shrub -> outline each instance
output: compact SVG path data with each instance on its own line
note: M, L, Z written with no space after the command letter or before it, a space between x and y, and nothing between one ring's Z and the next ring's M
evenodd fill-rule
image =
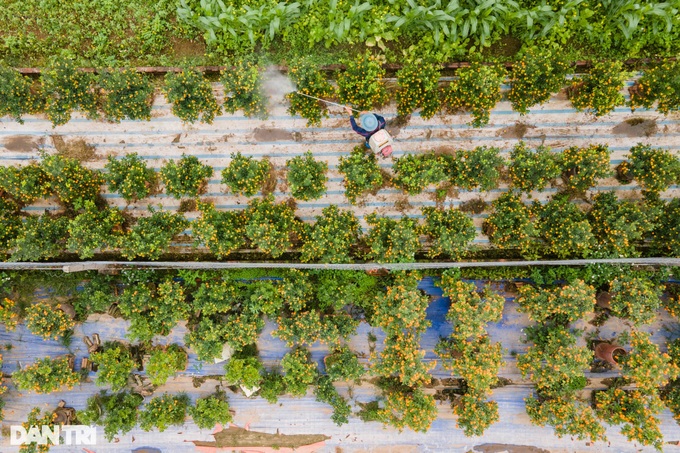
M497 375L500 368L505 363L502 359L503 349L500 343L491 344L487 336L480 336L470 341L466 340L458 340L454 338L440 340L435 349L436 354L442 359L442 365L453 374L462 378L465 382L467 393L481 397L489 394L492 388L498 381Z
M300 226L295 217L294 210L288 205L284 203L274 204L274 199L271 195L261 200L254 199L250 203L246 214L247 219L245 227L246 235L252 245L275 258L280 256L293 246L291 234L300 231Z
M34 113L39 109L39 98L31 91L31 82L29 78L21 75L18 71L0 64L0 117L8 116L19 123L24 124L22 117L24 115Z
M368 50L363 54L359 54L353 59L349 59L344 62L346 69L337 75L338 93L339 102L346 104L350 104L360 110L371 110L372 108L380 106L387 102L388 96L382 80L385 76L385 71L376 56L371 55Z
M651 109L656 101L658 102L656 110L666 115L680 109L680 79L676 76L680 70L680 63L673 61L668 61L659 66L645 71L640 79L638 79L634 88L630 90L630 107L633 112L640 107Z
M530 150L522 140L512 150L510 156L510 163L508 170L512 187L528 194L533 191L541 192L544 188L561 174L561 170L558 163L558 156L552 153L549 148L542 145L534 150Z
M297 199L304 200L311 200L319 198L326 192L326 183L328 180L326 174L328 170L328 164L324 162L314 160L311 151L307 151L304 156L298 156L286 161L287 171L287 179L292 196Z
M546 49L537 50L531 47L518 62L513 65L511 79L511 87L508 98L512 104L512 109L523 115L529 112L530 107L548 102L552 93L557 93L566 83L566 76L570 69L570 65L565 55L554 53Z
M409 61L397 72L397 79L399 88L396 94L397 106L397 112L399 116L404 116L409 115L414 111L419 108L421 109L420 116L425 119L432 118L440 109L441 102L438 84L440 73L435 65L418 59Z
M447 180L446 170L447 170L446 162L443 156L435 155L432 151L424 154L407 154L402 157L396 159L393 165L395 176L393 180L394 184L412 195L420 193L429 185L438 183Z
M153 100L154 88L149 78L132 68L119 70L109 70L100 74L99 83L104 92L102 109L107 120L116 123L124 119L149 121L151 117L151 104Z
M469 437L476 436L482 436L485 431L494 423L498 421L499 417L498 412L498 404L494 401L485 401L482 397L475 395L464 395L460 403L454 406L454 413L458 416L457 427L463 429L464 434Z
M66 243L66 249L72 253L77 253L80 259L93 258L95 250L101 250L103 251L117 247L122 236L122 228L124 221L122 213L116 208L109 208L101 209L97 208L93 202L89 201L85 203L85 210L79 214L68 223L68 239Z
M123 435L128 433L136 426L139 412L138 408L143 401L143 397L137 393L123 392L116 393L109 395L105 390L100 393L91 397L87 401L87 406L86 410L78 412L78 421L84 424L96 424L104 428L105 439L110 442L118 435Z
M431 376L428 372L436 366L436 362L426 363L422 360L426 352L420 349L419 342L420 338L413 328L407 331L389 335L385 340L385 347L379 355L379 359L371 371L376 374L386 377L393 377L401 384L410 387L415 387L423 385L431 381Z
M341 263L350 261L350 249L359 241L360 226L358 220L352 211L342 211L334 204L323 208L321 215L316 217L316 221L311 227L308 236L301 249L301 261L305 262L316 261L327 263Z
M15 242L16 238L22 235L23 225L21 220L17 215L5 213L0 213L0 250L6 251L12 247Z
M310 362L310 354L308 350L301 348L297 348L287 353L282 359L281 364L284 373L283 380L288 394L295 396L304 396L309 386L313 384L317 377L318 372L314 363Z
M610 307L613 315L621 318L630 319L635 325L650 323L656 316L656 311L661 307L661 301L660 297L662 293L663 287L654 283L648 279L643 277L637 277L630 274L626 274L618 277L610 284L610 291L613 296L610 303Z
M20 167L0 167L0 187L5 191L21 205L28 205L39 199L43 199L50 195L51 189L49 176L39 164L33 163Z
M366 222L371 228L365 239L366 243L369 248L365 255L366 259L378 262L411 262L415 261L415 253L420 249L420 244L417 229L417 223L413 218L405 217L395 220L372 213L365 217Z
M15 330L19 320L19 316L17 310L17 306L15 301L6 297L0 301L0 321L4 326L7 332ZM1 364L1 357L0 362Z
M307 126L320 126L322 118L328 118L326 103L302 95L307 95L322 99L334 98L334 89L327 81L325 75L310 63L305 61L299 61L291 65L289 72L289 76L297 87L297 91L286 94L286 98L291 103L288 109L289 115L294 115L298 114L307 120Z
M105 385L110 384L113 390L118 390L124 388L127 384L128 378L136 366L128 347L120 343L109 343L104 346L103 350L92 353L90 357L92 361L98 366L96 381L97 385Z
M37 335L46 340L56 340L64 336L73 328L75 323L61 310L47 303L39 302L26 307L24 319L28 329L32 334Z
M19 230L19 233L10 242L10 248L14 249L9 261L37 261L54 257L60 255L63 249L67 233L68 223L67 217L53 218L47 214L39 216L30 216L25 219L23 225Z
M161 169L160 174L165 187L165 192L178 199L185 197L195 197L204 192L207 185L207 179L213 175L213 168L208 165L201 164L197 157L182 154L182 157L177 164L174 160L168 161Z
M211 124L216 116L220 113L220 108L213 93L211 85L198 70L185 68L181 73L167 73L165 77L165 94L168 102L172 104L172 113L186 123L193 123L200 120L201 122Z
M344 176L345 195L349 202L354 204L358 198L367 192L373 192L379 190L383 184L383 176L381 172L374 153L367 153L364 146L357 146L352 151L348 157L341 157L338 169Z
M466 252L470 244L476 236L476 229L471 218L466 215L459 210L451 208L447 210L430 207L424 207L421 212L425 217L425 222L422 226L421 233L429 237L430 245L428 252L428 257L435 257L443 254L454 260L460 259Z
M446 318L453 326L452 337L462 341L471 337L480 337L486 334L485 328L487 323L500 321L502 314L505 300L501 295L493 293L488 285L480 294L473 283L467 283L457 279L455 275L445 272L442 276L441 286L445 296L450 298L451 302Z
M184 338L186 345L196 353L198 360L203 361L213 361L214 359L222 356L225 341L224 339L226 327L221 323L207 317L202 317L194 327L186 334Z
M662 212L659 218L659 222L652 234L653 238L653 243L656 249L661 251L669 256L680 256L680 199L676 198L662 205Z
M12 380L17 389L33 391L37 393L51 393L57 391L64 386L71 389L80 382L80 375L71 370L68 357L54 359L46 358L37 360L31 365L26 366L12 374Z
M63 59L58 61L50 68L41 73L42 94L46 100L46 111L48 119L52 122L53 126L66 124L70 119L72 111L78 109L84 112L91 119L97 117L97 98L95 94L94 85L95 80L93 74L80 71L75 66L73 60Z
M490 112L501 99L500 86L506 76L505 71L501 66L494 67L472 62L471 67L459 68L456 73L458 79L452 82L446 94L445 103L451 111L459 110L469 111L474 118L469 124L474 127L482 127L489 124Z
M173 374L186 370L188 358L186 351L182 347L172 344L164 348L158 348L151 353L149 361L145 368L146 372L149 377L152 384L156 386L163 385Z
M40 433L41 433L44 426L53 432L55 423L54 414L51 412L45 411L40 417L40 408L34 407L28 414L26 422L22 423L22 426L28 433L32 427L39 427ZM23 443L18 452L25 453L45 453L49 451L51 445L54 445L51 439L47 437L46 442L39 445L36 441Z
M680 159L671 152L667 150L653 147L639 143L630 149L629 162L629 168L632 175L642 187L646 191L658 194L660 192L667 190L669 186L680 181Z
M265 159L258 161L249 156L243 156L239 151L236 154L232 153L230 163L222 172L222 184L227 185L230 191L236 195L252 196L263 189L263 185L267 181L272 167L269 161Z
M326 374L330 380L334 381L341 380L358 382L365 373L364 367L359 362L356 354L346 346L337 346L324 360Z
M545 245L546 252L554 255L561 259L576 257L589 257L594 243L594 238L591 227L584 212L576 205L572 203L564 196L556 196L543 206L534 205L539 217L538 226L539 234Z
M611 150L605 145L590 145L585 148L571 147L563 151L561 158L561 164L563 171L563 178L566 189L575 192L583 192L597 185L597 180L607 178L612 176L612 172L610 168L610 156Z
M156 427L159 432L164 432L169 426L179 426L184 422L190 402L189 398L186 394L182 393L175 395L164 393L162 396L153 398L145 405L144 409L140 415L140 427L147 432Z
M150 208L151 215L147 217L139 217L136 223L121 241L121 255L127 259L131 260L137 257L142 257L154 260L159 258L161 254L167 251L173 238L182 232L188 226L188 222L183 215L162 211L155 211Z
M323 314L317 310L313 309L308 311L292 313L289 317L278 316L277 320L278 328L271 334L274 336L286 342L289 347L296 345L312 344L318 341L329 344L335 344L355 333L358 322L354 321L348 314Z
M226 372L224 377L226 381L233 385L241 385L246 388L251 389L259 387L262 380L261 372L263 368L262 362L255 356L233 356L224 367Z
M62 203L77 210L83 208L86 201L95 201L99 196L104 180L100 172L83 167L78 160L57 155L50 155L42 154L41 167L50 178L50 186L52 190Z
M193 419L194 423L201 429L212 429L218 423L224 426L233 420L226 394L223 392L218 392L214 394L203 398L197 399L194 407L189 407L189 413Z
M500 155L500 149L492 147L482 146L471 150L457 150L456 155L458 173L455 178L455 184L460 187L469 190L479 187L483 191L488 191L498 187L500 176L500 172L504 164L504 160Z
M278 397L286 393L286 385L283 377L281 374L272 371L263 373L263 379L259 395L271 404L275 404L278 400Z
M233 66L221 72L221 81L224 87L225 97L223 108L225 112L234 113L238 110L243 110L245 117L256 117L260 119L266 119L268 115L267 110L267 101L262 91L262 82L260 68L255 63L242 59L238 59Z
M632 351L621 358L622 370L623 376L632 381L641 393L649 395L656 394L659 388L667 384L669 380L677 378L680 373L680 367L673 362L669 354L660 352L658 345L651 342L649 333L634 330L631 334L631 341Z
M83 290L78 292L71 301L76 313L76 319L83 320L87 318L90 313L104 313L117 298L114 294L114 277L97 273L91 276L90 280L85 282Z
M492 202L493 211L485 221L483 225L483 231L493 245L501 249L517 249L525 257L535 257L537 245L537 229L533 219L531 209L521 201L520 197L507 192Z
M588 405L577 400L573 397L548 399L540 401L533 397L525 399L527 413L532 423L539 426L551 425L554 429L555 434L560 438L566 436L575 437L581 440L589 440L594 443L599 440L606 441L605 430L597 418L594 410Z
M201 217L197 219L191 224L195 245L203 244L219 259L223 259L231 253L245 246L245 226L246 220L245 211L217 211L212 203L198 203L198 209L201 213Z
M520 288L517 302L520 307L519 311L527 313L531 320L541 323L548 321L553 321L559 324L568 324L584 318L586 314L593 312L596 303L595 288L589 285L582 280L578 279L569 284L561 287L550 289L535 288L527 285Z
M110 191L117 192L128 202L136 201L147 197L155 186L157 179L156 173L153 169L147 168L146 162L136 153L129 153L119 160L110 155L105 168L107 172L105 175L108 185Z
M437 417L437 408L433 396L425 394L420 388L406 388L395 391L388 392L384 409L380 409L378 413L381 419L400 430L400 432L406 426L416 432L426 432Z
M567 92L574 108L579 111L587 110L597 117L605 115L613 111L616 106L624 105L625 99L621 92L628 74L624 71L621 61L612 62L598 62L593 65L589 73L573 81Z
M333 385L332 381L326 376L319 377L315 391L317 401L329 404L333 407L333 413L331 416L332 421L337 425L340 426L349 422L348 416L352 413L351 408L346 399L341 396Z
M412 329L420 333L425 331L429 324L425 313L430 299L417 289L418 281L418 275L414 273L402 272L396 274L393 282L388 286L384 292L380 292L366 305L371 308L371 325L378 325L389 335L398 335L405 329Z

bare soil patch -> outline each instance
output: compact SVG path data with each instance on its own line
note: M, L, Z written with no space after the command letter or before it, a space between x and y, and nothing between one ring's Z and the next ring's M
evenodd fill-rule
M10 136L5 139L3 143L4 146L7 150L17 152L30 152L34 150L39 148L43 143L43 139L37 137L26 135L18 135L14 136Z
M267 142L281 140L293 140L293 134L290 132L282 129L274 128L255 128L253 135L254 139L259 142Z
M501 137L505 139L522 139L526 134L529 129L535 129L536 126L518 122L514 126L510 126L502 129L498 131L496 135Z
M299 435L271 434L254 431L249 431L242 428L232 426L219 432L214 434L215 442L192 441L197 446L224 448L268 447L281 448L298 448L302 446L318 443L331 438L321 434L303 434Z
M175 56L180 58L185 57L200 56L204 55L205 51L205 43L198 41L181 38L171 38L171 45Z
M615 126L612 130L613 134L623 135L630 137L643 137L641 136L649 137L656 134L658 130L658 127L655 119L634 118L630 118Z
M97 159L96 148L92 145L89 144L82 139L78 139L66 141L60 135L52 135L51 138L55 147L57 150L58 154L68 158L73 158L82 161L92 161Z

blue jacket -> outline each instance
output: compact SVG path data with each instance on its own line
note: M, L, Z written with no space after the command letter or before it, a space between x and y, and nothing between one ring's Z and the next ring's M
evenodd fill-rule
M378 127L372 131L368 131L359 126L356 122L354 116L350 116L350 122L353 130L360 135L366 138L366 141L377 131L385 128L386 124L385 118L379 115L374 114L378 120Z

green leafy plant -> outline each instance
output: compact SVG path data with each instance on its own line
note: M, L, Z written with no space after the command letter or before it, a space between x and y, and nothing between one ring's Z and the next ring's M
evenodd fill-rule
M454 407L454 412L458 417L457 422L457 426L462 429L465 435L469 437L476 436L481 436L493 423L497 422L499 418L498 411L498 404L494 401L487 401L482 397L475 395L464 395L460 403Z
M487 191L498 187L501 171L504 164L504 160L500 155L500 149L493 147L481 146L471 150L460 150L456 151L456 158L457 174L455 177L455 184L460 187L469 190L479 187L483 191Z
M258 65L250 61L244 59L240 59L234 62L233 66L228 68L221 73L221 80L226 94L223 108L225 112L234 113L238 110L243 110L245 117L256 117L260 119L266 119L268 115L267 110L267 102L262 90L262 82L261 71Z
M485 335L486 324L490 322L498 322L501 318L505 300L501 295L493 293L487 285L481 293L477 291L474 284L464 282L446 270L442 277L441 285L444 295L452 300L446 316L447 320L453 324L452 337L459 340L464 340L471 337L480 337Z
M60 59L50 68L41 73L42 93L46 101L46 113L48 118L54 126L66 124L71 119L71 115L74 110L79 109L92 119L97 117L97 98L94 87L95 80L93 74L84 72L77 69L72 59Z
M145 406L140 415L140 427L145 431L151 431L154 427L161 433L171 426L179 426L184 422L190 403L190 399L186 394L182 393L175 395L164 393L162 396L151 399Z
M34 407L28 414L26 422L22 423L22 426L28 433L32 427L41 427L40 430L42 430L42 426L44 426L53 432L55 427L55 422L53 413L46 411L41 415L40 408ZM37 442L27 442L22 444L18 450L22 453L45 453L49 451L50 446L54 445L53 440L47 437L46 442L38 444Z
M259 395L271 404L275 404L278 400L278 397L286 393L286 384L282 375L273 371L263 373L263 379Z
M189 412L195 424L201 429L212 429L218 423L224 426L233 420L226 394L222 390L212 395L202 398L197 399L194 406L189 408Z
M414 219L406 217L396 220L383 216L378 216L374 212L365 217L366 222L371 228L365 239L366 243L369 248L365 255L366 259L378 262L411 262L415 261L415 254L420 248L417 224Z
M71 389L80 382L80 375L72 370L67 357L54 359L46 358L36 360L33 364L23 367L23 369L15 371L12 375L12 380L17 389L33 391L37 393L51 393L57 391L63 387Z
M99 171L86 168L76 159L65 157L58 155L48 155L43 152L40 164L43 170L50 178L50 186L52 190L62 203L77 210L83 208L86 201L95 201L100 193L101 187L104 183L104 179Z
M105 385L110 384L113 390L118 390L123 388L127 385L127 381L130 374L136 366L128 347L120 343L108 343L104 345L103 350L92 353L90 357L92 361L98 366L96 381L97 385Z
M281 364L284 374L283 379L287 392L293 396L304 396L309 386L313 384L317 377L318 373L315 364L310 361L310 354L308 350L301 348L297 348L285 354L282 359Z
M344 176L345 195L349 202L354 204L358 198L367 192L375 192L381 188L383 184L383 176L381 172L374 153L366 153L364 146L357 146L352 151L348 157L341 157L338 169Z
M493 211L485 221L483 225L483 231L493 245L501 249L518 249L523 256L535 257L537 246L537 230L530 207L524 204L519 196L506 192L492 202Z
M646 278L635 276L628 273L617 277L610 285L610 290L612 297L610 304L612 315L631 320L635 325L650 323L656 316L656 312L661 305L661 296L663 287L654 283Z
M204 192L207 186L207 179L213 175L213 167L201 163L197 157L183 154L181 158L177 163L173 160L168 161L161 169L160 175L165 187L165 192L178 199L185 197L195 197Z
M493 385L499 381L497 375L504 362L502 358L503 349L500 343L491 344L487 336L480 336L471 340L460 340L453 337L449 339L443 339L435 346L435 351L442 360L442 365L448 370L465 380L466 393L483 397L489 394Z
M38 302L27 307L25 311L24 319L26 326L30 332L47 340L56 340L65 335L74 327L74 321L62 310L44 302Z
M123 435L128 433L136 426L139 413L139 407L143 401L143 397L137 393L123 392L108 394L106 390L87 399L87 408L83 411L78 411L78 420L84 424L96 424L103 427L105 437L110 443L118 435Z
M552 93L557 93L566 83L566 76L570 68L567 58L560 53L545 49L530 48L513 66L511 76L511 87L508 98L512 104L512 109L523 115L529 112L530 107L548 102Z
M345 60L345 70L338 73L337 77L339 101L344 104L350 104L360 110L369 110L382 105L388 100L387 92L382 81L385 76L385 72L377 57L366 51L365 53L357 55L354 59Z
M620 92L623 88L627 75L620 61L603 62L596 62L587 74L573 81L567 92L574 108L579 111L586 110L597 117L605 115L611 112L617 107L625 104L625 98Z
M220 259L245 246L245 229L246 217L244 211L217 211L212 203L198 203L197 208L201 213L201 217L197 219L191 224L195 245L203 244L214 254Z
M359 241L360 226L358 220L352 211L342 211L334 204L323 208L321 215L316 217L316 222L311 226L308 236L301 249L301 261L305 262L316 261L327 263L336 263L349 262L351 248Z
M394 184L407 192L411 195L415 195L421 192L429 185L441 182L447 180L447 163L444 156L429 152L424 154L407 154L402 157L396 159L393 165L395 176L393 180Z
M573 257L586 257L591 254L594 243L592 228L587 220L586 215L578 206L572 203L564 195L557 195L545 205L535 205L534 209L538 216L538 232L545 246L546 252L562 259Z
M631 174L646 191L657 194L668 189L669 186L680 181L680 159L671 152L667 150L653 147L639 143L630 149L629 160L629 170Z
M572 397L553 398L541 400L532 397L525 399L527 413L532 423L540 426L551 425L554 429L555 434L560 438L566 436L575 437L581 440L589 439L591 442L606 441L605 429L598 419L594 410L588 405Z
M297 156L292 159L286 161L287 173L287 179L292 196L297 199L304 200L311 200L320 198L326 191L328 163L314 160L311 151L307 151L303 156Z
M261 371L264 369L262 363L257 356L237 356L230 359L225 366L225 380L234 385L241 385L249 389L258 388L262 380Z
M286 342L288 346L309 344L310 345L318 341L329 344L337 344L342 340L347 340L348 337L356 332L357 322L348 315L343 313L327 314L323 314L318 310L313 309L308 311L292 313L289 317L279 316L277 319L278 328L271 334L274 336Z
M534 191L541 192L546 186L561 175L561 169L558 162L558 155L551 152L550 148L546 147L542 145L534 150L530 150L522 140L512 150L510 156L510 162L508 169L512 187L528 194Z
M19 317L18 308L16 302L12 299L5 297L0 302L0 321L4 326L6 331L14 331L19 321Z
M505 77L505 70L499 66L493 67L473 62L469 67L461 68L456 72L458 79L453 81L445 95L445 103L450 111L460 110L469 111L473 117L470 125L474 127L484 127L489 123L490 112L501 99L500 86Z
M28 165L17 167L0 167L0 187L21 205L28 205L39 199L47 198L51 191L49 175L45 172L41 166L33 162Z
M210 84L198 70L185 68L182 72L178 73L168 72L165 77L165 94L168 102L172 104L172 113L186 123L193 123L200 120L201 122L211 124L216 116L221 112Z
M326 376L320 376L315 391L317 401L329 404L333 407L333 413L331 416L332 421L337 425L340 426L349 422L348 416L352 414L351 407L345 398L341 396L333 385L331 379Z
M658 66L644 71L642 77L637 80L635 85L630 90L630 99L629 104L633 112L640 107L650 109L657 103L656 110L666 115L680 109L680 79L676 76L680 70L680 64L676 61L667 61Z
M327 100L334 97L334 89L328 82L325 77L314 65L307 61L302 60L292 64L289 70L289 76L297 88L297 91L286 94L286 98L291 103L288 109L289 115L294 115L298 114L307 120L307 126L317 126L321 124L321 119L328 117L326 105L320 101L304 96L305 95Z
M102 106L103 111L107 120L113 122L119 122L124 119L149 121L151 117L151 104L153 100L154 88L150 80L144 75L132 68L119 70L109 70L102 73L99 78L99 83L104 92Z
M18 233L8 244L13 251L9 261L37 261L51 258L57 256L62 252L67 235L68 219L64 217L54 218L48 214L44 214L40 216L30 216L25 219L21 228L18 228ZM4 225L14 227L16 226L9 222Z
M587 314L593 312L596 303L595 288L589 285L582 280L578 279L567 285L555 288L542 289L527 285L520 288L517 300L521 311L527 313L530 319L542 323L550 321L565 325L584 318Z
M0 65L0 117L8 116L22 125L24 123L22 116L28 114L35 113L39 107L39 101L38 97L31 89L31 81L17 71L4 65Z
M227 185L230 191L237 195L252 196L263 189L263 186L269 176L272 168L269 160L265 159L258 161L248 156L244 156L239 152L231 154L231 160L228 166L222 172L222 184Z
M604 179L612 176L612 172L609 164L611 150L605 145L591 145L583 148L575 147L571 147L563 151L561 157L561 164L563 172L563 178L566 189L575 192L583 192L595 186L598 179Z
M122 229L124 222L123 214L116 208L99 209L93 202L87 201L85 205L85 209L68 223L68 239L66 243L66 248L69 252L77 253L80 259L92 258L97 250L105 251L117 247L122 236Z
M151 353L148 364L146 365L145 370L150 379L151 383L156 386L162 385L173 375L177 372L183 371L187 368L188 358L186 351L181 347L175 344L172 344L166 347L156 349Z
M337 346L329 355L324 358L324 362L326 374L330 380L335 381L340 380L358 382L365 373L364 367L359 363L357 355L347 346Z
M411 388L408 387L388 392L386 398L384 408L378 410L378 414L381 420L401 430L406 427L411 429L416 432L426 432L437 417L437 409L435 401L432 395L425 394L421 388Z
M271 195L261 200L255 199L250 202L246 215L247 219L245 227L246 235L252 245L275 258L280 256L293 246L291 235L300 229L300 225L294 214L294 210L288 205L284 203L275 204Z
M109 190L120 193L127 203L148 197L156 185L157 177L156 172L152 169L148 168L145 161L136 153L130 153L119 159L112 156L108 156L108 162L105 167L106 172L105 177L108 184Z
M121 255L127 259L131 260L137 257L142 257L154 260L159 258L161 254L167 251L172 239L183 231L188 225L188 221L180 214L175 214L164 211L156 211L150 208L151 215L147 217L139 217L135 224L125 236L121 240Z
M659 388L665 386L670 380L675 379L680 375L680 367L674 362L669 354L660 352L659 346L651 342L649 333L637 331L631 332L631 341L632 351L620 358L622 366L622 373L624 377L633 382L641 393L647 395L652 395L657 393Z
M653 239L653 243L656 249L671 256L680 256L680 199L676 198L661 206L661 213L658 224L652 233Z
M397 73L397 79L399 88L396 94L397 106L397 112L399 116L404 116L409 115L414 111L419 108L421 109L420 116L426 119L432 118L440 109L441 102L440 97L440 91L438 85L438 80L440 76L439 70L432 64L419 60L408 61Z
M472 219L457 209L451 209L445 210L432 207L422 208L422 213L425 217L425 222L421 228L421 233L429 237L430 242L430 246L428 250L428 257L435 257L441 255L446 255L455 260L460 259L467 251L470 244L476 236L476 231Z
M394 377L402 385L410 387L417 387L423 385L431 380L430 370L436 366L436 362L432 362L426 363L422 360L426 352L420 349L419 341L421 337L415 332L415 328L408 331L390 335L384 340L385 347L379 355L379 361L373 366L371 371L385 377Z

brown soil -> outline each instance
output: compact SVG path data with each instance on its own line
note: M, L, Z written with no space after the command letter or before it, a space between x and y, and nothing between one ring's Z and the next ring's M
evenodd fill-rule
M216 447L220 448L231 447L263 447L286 448L295 448L320 442L331 438L321 434L288 435L280 434L271 434L260 432L246 430L242 428L232 426L217 433L213 434L216 442L192 441L197 446Z
M259 142L267 142L281 140L293 140L293 134L289 132L282 129L272 128L256 128L253 135L254 139Z
M67 142L60 135L52 135L51 138L58 153L62 156L76 159L80 161L92 161L97 159L96 149L94 146L87 143L82 139L71 140Z
M409 197L405 195L403 196L399 196L399 198L394 202L394 206L400 213L404 214L409 210L413 209L413 205L409 203Z
M521 139L525 136L526 132L530 129L534 129L536 126L518 122L513 126L507 127L500 130L496 133L496 135L506 139Z
M491 443L487 444L484 444L473 447L473 452L486 453L550 453L549 450L542 449L537 447L529 446L505 444L500 444Z
M43 139L41 138L30 136L19 135L15 136L10 136L5 139L3 144L6 149L10 151L19 152L30 152L34 150L39 148L43 143Z
M522 41L515 37L510 35L504 36L489 47L487 52L489 55L510 57L515 55L521 49L522 45Z
M656 134L658 130L658 127L655 120L651 119L637 118L631 118L615 126L612 130L613 134L623 135L630 137L640 137L642 136L649 137Z
M201 56L205 54L205 43L198 41L180 38L171 38L171 43L174 55L179 58L197 56Z
M274 165L275 164L270 164L270 170L268 178L265 181L262 188L262 194L266 196L272 193L276 190L278 179L278 173ZM266 156L264 159L268 159Z
M459 209L464 212L469 212L475 214L480 214L484 212L487 208L487 204L481 197L477 197L464 202L460 204Z

